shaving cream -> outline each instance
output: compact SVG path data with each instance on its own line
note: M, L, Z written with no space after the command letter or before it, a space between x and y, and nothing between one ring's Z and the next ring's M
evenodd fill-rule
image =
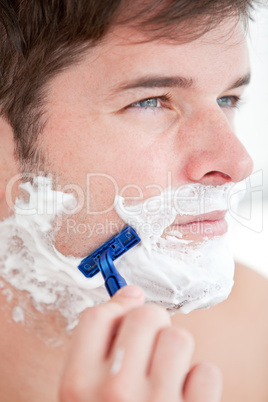
M176 189L167 189L158 196L147 199L140 203L127 205L124 199L118 196L115 200L115 208L120 217L134 228L141 238L141 243L118 259L115 264L128 283L140 285L144 289L147 300L158 303L171 310L178 309L186 313L196 308L207 307L223 300L228 296L233 284L234 263L228 242L228 236L224 235L197 243L180 239L179 235L167 230L177 216L198 215L212 211L227 209L237 203L242 193L241 186L230 183L223 186L184 185ZM81 260L70 256L65 256L58 252L54 246L57 227L54 220L59 216L65 214L68 209L74 208L76 200L72 194L52 190L52 179L43 177L34 177L33 182L22 183L21 187L28 196L16 199L14 214L0 223L0 276L15 289L27 291L31 295L35 308L42 312L48 309L58 309L68 322L67 328L71 330L77 323L80 312L87 308L107 300L108 296L103 284L101 273L90 279L85 278L77 268ZM22 308L18 305L13 313L13 319L18 322L23 322L24 316ZM1 292L6 291L2 285Z
M104 289L95 295L94 290L103 286L103 280L100 274L90 280L86 279L77 268L81 260L70 256L65 256L58 252L54 246L54 238L57 228L53 227L56 217L73 208L76 201L74 195L52 190L52 179L44 177L35 177L32 184L28 182L20 185L21 189L29 196L16 199L14 214L0 223L0 276L15 289L26 291L31 295L34 306L38 311L43 312L47 309L58 309L67 321L67 328L71 329L75 326L78 320L79 313L86 308L90 307L103 300L108 300ZM12 317L17 321L18 313L17 305Z
M194 216L211 212L225 210L230 212L225 215L229 226L231 222L231 216L230 211L235 211L241 198L245 193L245 181L238 184L230 183L220 186L206 186L199 184L188 184L175 189L167 189L158 196L151 198L139 203L127 205L124 199L118 196L115 201L116 210L123 220L132 226L138 233L142 241L134 249L123 255L117 265L118 269L128 282L138 284L144 289L147 299L162 305L172 311L179 309L182 313L188 313L194 309L207 308L226 299L233 287L234 263L228 234L208 239L205 235L202 241L197 242L184 240L182 235L176 230L166 230L174 221L177 216L189 215Z

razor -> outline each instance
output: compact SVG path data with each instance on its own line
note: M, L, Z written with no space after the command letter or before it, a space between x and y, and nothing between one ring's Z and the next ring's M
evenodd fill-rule
M128 225L121 231L112 237L96 250L82 260L78 267L85 277L90 278L94 277L100 271L105 281L105 286L110 296L112 296L118 290L127 284L124 278L119 273L113 263L116 259L125 253L141 241L141 239L130 225Z

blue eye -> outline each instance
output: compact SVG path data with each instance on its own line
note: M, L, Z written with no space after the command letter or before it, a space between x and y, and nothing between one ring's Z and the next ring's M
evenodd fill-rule
M142 100L134 103L130 106L134 107L149 108L154 108L159 107L159 104L158 99L160 98L150 98L148 99Z
M240 98L237 96L225 96L218 99L217 98L217 102L220 107L224 107L233 108L238 107L238 106L240 102Z
M157 96L150 98L143 99L133 103L130 105L125 108L136 108L152 110L157 109L159 111L169 107L172 100L171 94L167 93L161 96Z

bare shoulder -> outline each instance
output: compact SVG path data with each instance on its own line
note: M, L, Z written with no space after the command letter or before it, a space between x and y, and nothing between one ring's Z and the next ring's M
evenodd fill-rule
M268 401L268 387L267 383L268 373L268 285L268 279L251 269L240 264L236 264L235 284L232 293L226 302L226 306L229 311L234 328L236 327L235 332L236 341L243 346L244 352L244 356L240 356L241 361L246 361L251 362L252 367L254 367L255 377L252 371L251 378L253 388L258 389L259 397L254 400L259 401ZM245 375L244 380L248 377Z
M224 390L222 402L235 402L239 401L248 402L268 402L268 387L267 383L268 371L268 280L253 270L238 263L236 266L235 281L231 294L225 301L207 310L197 310L185 316L179 313L173 317L174 324L187 328L194 336L196 344L194 363L204 360L208 360L216 364L222 370L224 381Z
M258 304L260 309L268 310L268 279L258 273L252 269L241 264L237 263L236 265L235 278L235 283L233 292L233 296L236 300L237 303L239 299L244 303L254 306Z
M252 331L255 331L257 337L261 337L264 343L266 338L267 348L268 346L268 279L258 273L254 270L240 264L236 264L235 279L234 277L235 283L231 294L225 303L225 308L232 316L237 318L242 323L250 325Z

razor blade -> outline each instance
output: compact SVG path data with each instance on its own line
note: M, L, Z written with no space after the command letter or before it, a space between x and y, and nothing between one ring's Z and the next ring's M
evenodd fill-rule
M105 281L105 285L110 297L119 289L127 284L123 277L119 273L112 262L125 253L140 242L140 238L132 227L128 225L120 232L112 237L96 250L88 256L83 259L77 268L88 278L92 278L99 272L101 272Z

